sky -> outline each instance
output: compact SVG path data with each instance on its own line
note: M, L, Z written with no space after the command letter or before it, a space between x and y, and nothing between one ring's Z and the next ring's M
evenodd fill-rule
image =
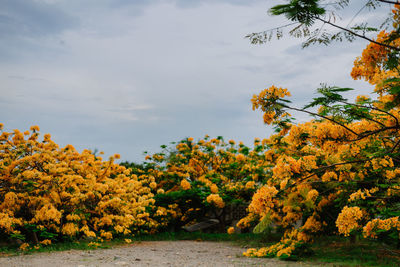
M15 129L24 131L34 124L41 128L41 134L50 133L53 140L61 146L71 144L81 152L84 148L103 151L106 155L121 154L121 160L143 162L143 151L159 152L162 145L188 137L199 139L207 134L213 137L222 136L227 140L232 139L251 145L255 137L266 138L272 133L272 128L263 124L261 112L252 110L250 99L263 89L274 85L287 88L291 91L294 104L301 107L314 97L320 83L357 88L354 95L373 91L365 82L352 80L349 74L354 60L367 44L363 39L350 43L337 43L327 47L318 45L303 50L299 39L285 38L262 45L253 45L244 37L248 34L287 24L285 18L268 16L267 10L277 1L261 0L0 0L0 122L4 123L6 132ZM363 12L351 22L369 20L388 14L386 10L373 13ZM351 6L342 19L349 21L357 10ZM301 113L298 117L299 122L310 119Z

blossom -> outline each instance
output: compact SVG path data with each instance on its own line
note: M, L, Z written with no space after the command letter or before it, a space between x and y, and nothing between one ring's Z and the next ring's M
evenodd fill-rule
M47 239L40 241L40 244L45 245L49 245L53 242L51 240Z
M189 190L191 188L191 184L185 179L183 179L180 184L183 189L185 190Z
M256 186L254 181L249 181L245 184L245 188L248 189L254 189L255 187Z
M151 182L149 185L151 189L155 189L157 187L157 183L155 182Z
M216 184L212 184L210 188L212 194L213 193L215 193L213 194L218 193L218 186Z
M31 131L36 132L40 131L40 130L39 126L35 125L36 126L31 126L30 129Z
M386 231L389 231L393 229L397 231L400 231L400 221L398 216L386 219L381 219L377 218L370 221L363 227L363 233L364 237L378 238L378 233Z
M342 210L338 217L336 221L336 226L338 227L339 233L346 235L344 236L349 236L352 231L360 228L359 221L363 217L363 213L359 207L349 207L345 206Z
M278 191L275 187L271 186L264 186L257 190L257 191L253 196L252 200L249 206L249 211L259 215L263 216L274 206L274 202L272 200L274 196L278 193Z
M164 189L160 188L157 190L157 194L164 194L165 193Z
M96 242L92 242L88 243L88 246L91 247L96 248L100 246L100 243Z
M19 249L23 251L27 250L29 247L30 246L29 243L24 243L20 245Z
M224 208L225 204L223 200L219 195L220 194L210 194L206 199L207 202L214 205L219 208Z

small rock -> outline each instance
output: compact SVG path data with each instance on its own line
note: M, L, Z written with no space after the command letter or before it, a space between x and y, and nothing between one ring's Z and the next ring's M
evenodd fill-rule
M121 266L125 266L130 264L128 262L120 261L118 262L117 262L114 264Z

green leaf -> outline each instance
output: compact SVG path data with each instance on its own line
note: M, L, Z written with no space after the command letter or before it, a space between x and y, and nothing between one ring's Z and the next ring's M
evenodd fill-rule
M269 229L272 222L272 219L271 221L270 217L269 214L265 215L263 219L257 224L253 230L253 234L254 233L258 234L263 233Z
M400 94L400 86L394 86L390 88L389 91L391 94Z
M334 88L330 90L332 91L335 92L345 92L355 90L352 88L345 88L333 87Z

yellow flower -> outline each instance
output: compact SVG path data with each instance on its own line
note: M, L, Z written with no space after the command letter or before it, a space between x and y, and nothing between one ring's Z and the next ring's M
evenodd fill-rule
M364 102L370 99L370 97L365 95L359 95L356 97L356 101L354 102L359 103Z
M244 161L246 158L243 154L239 154L237 155L236 156L236 160L240 162Z
M51 240L47 239L44 240L40 242L41 244L47 246L45 245L49 245L53 242Z
M246 189L254 189L255 187L255 182L254 181L250 181L246 183L245 186Z
M342 210L338 217L336 221L336 226L338 227L339 233L346 235L344 236L349 236L351 232L352 231L357 229L361 227L358 223L358 221L363 217L363 213L359 207L349 207L345 206Z
M227 231L228 234L232 234L236 232L235 231L234 227L229 227Z
M20 245L19 249L23 251L27 250L28 249L30 245L28 243L24 243Z
M210 188L211 192L214 193L218 193L218 186L216 184L212 184Z
M189 190L191 188L191 184L185 179L183 179L180 184L183 189L185 190Z
M104 230L101 230L100 236L107 240L111 240L113 237L112 233L107 231L106 233Z
M155 189L157 187L157 183L155 182L151 182L149 185L151 189Z
M165 193L164 189L161 188L157 190L157 194L164 194Z
M100 244L96 242L91 242L87 245L90 247L96 248L100 246Z
M207 202L214 205L219 208L224 208L225 204L222 198L217 194L210 194L206 199Z
M36 126L31 126L30 129L31 131L36 132L40 131L40 130L39 126L35 125Z

